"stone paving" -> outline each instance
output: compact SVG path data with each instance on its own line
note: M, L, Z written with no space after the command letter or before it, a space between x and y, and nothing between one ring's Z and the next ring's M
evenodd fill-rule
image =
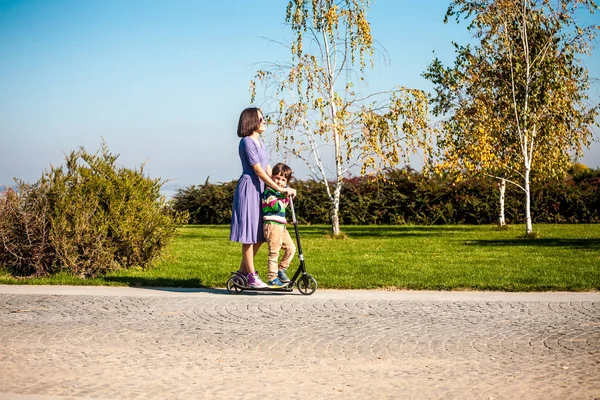
M266 399L273 398L310 399L600 399L600 293L395 292L318 290L314 295L286 294L229 294L224 290L191 290L132 288L26 286L0 286L0 399L36 400L77 399L217 399L221 398Z

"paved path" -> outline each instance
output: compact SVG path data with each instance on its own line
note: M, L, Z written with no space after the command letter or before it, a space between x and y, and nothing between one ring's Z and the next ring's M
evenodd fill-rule
M252 294L230 295L224 290L188 290L92 287L0 286L0 399L40 400L96 398L111 399L215 399L226 398L265 399L276 398L301 399L600 399L600 293L540 293L317 291L314 295L286 294Z

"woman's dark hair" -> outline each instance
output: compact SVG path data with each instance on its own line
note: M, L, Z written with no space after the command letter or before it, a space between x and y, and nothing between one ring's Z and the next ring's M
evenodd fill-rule
M272 169L272 176L283 175L289 183L292 179L292 171L290 167L285 164L281 163L277 163Z
M256 107L250 107L243 110L240 116L238 124L237 133L238 137L245 137L250 135L256 131L260 128L260 122L259 118L258 113L260 109Z

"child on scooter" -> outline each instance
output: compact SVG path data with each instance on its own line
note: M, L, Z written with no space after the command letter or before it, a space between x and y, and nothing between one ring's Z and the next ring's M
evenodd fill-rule
M296 247L286 227L287 222L286 217L286 209L289 204L289 199L286 194L277 191L267 186L262 196L262 207L264 224L263 228L265 237L268 245L268 286L276 288L283 287L291 281L287 276L286 271L296 251ZM282 163L278 163L272 169L271 179L280 187L285 188L292 177L292 171L290 167ZM281 249L285 252L278 263L279 255Z

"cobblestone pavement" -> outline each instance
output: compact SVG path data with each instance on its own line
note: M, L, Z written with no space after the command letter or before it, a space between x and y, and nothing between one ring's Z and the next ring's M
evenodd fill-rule
M318 290L314 295L286 294L229 294L224 290L194 290L28 286L0 286L0 399L156 399L235 398L254 399L277 398L300 399L600 399L600 293L521 293L338 291Z

